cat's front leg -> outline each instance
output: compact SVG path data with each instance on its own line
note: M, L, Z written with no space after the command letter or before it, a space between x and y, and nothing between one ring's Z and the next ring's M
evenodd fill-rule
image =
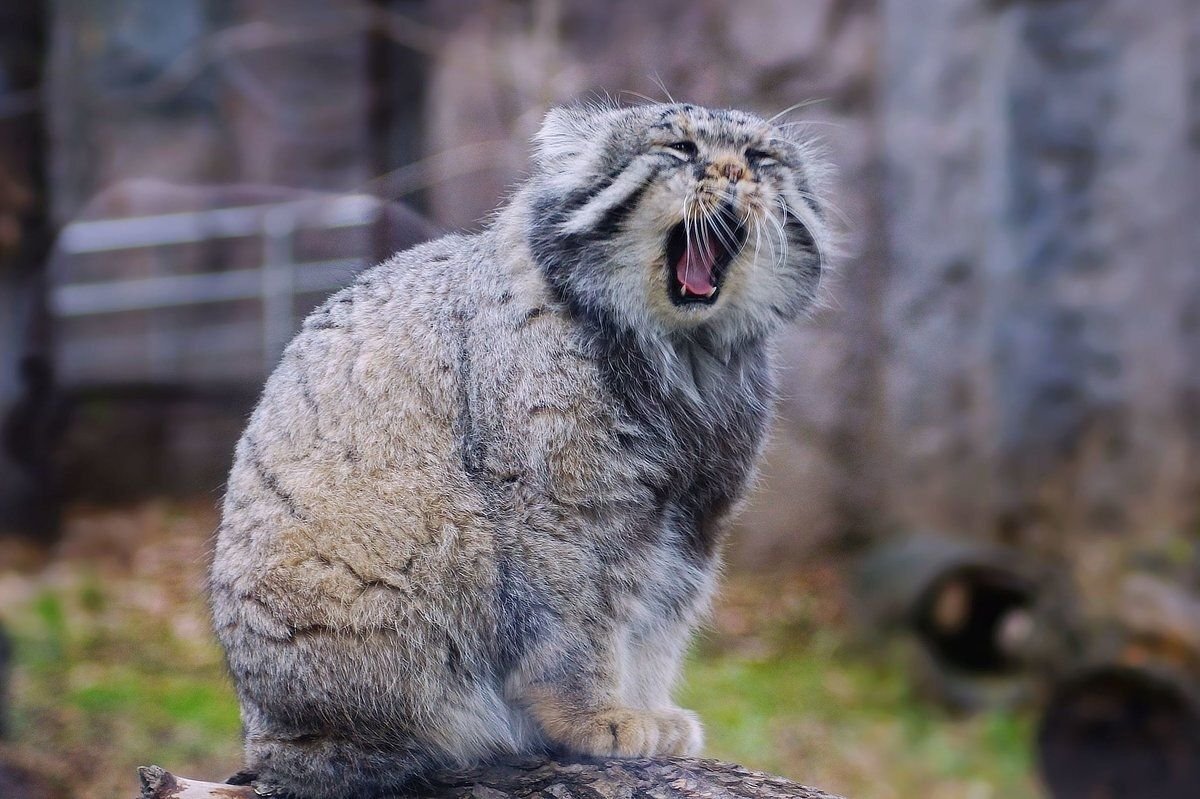
M589 645L560 649L551 656L543 649L535 664L528 661L514 697L533 720L549 743L573 753L598 757L618 756L626 757L694 755L700 751L703 741L702 728L695 713L668 705L644 706L630 702L622 690L622 669L629 667L614 640L598 643L592 640Z

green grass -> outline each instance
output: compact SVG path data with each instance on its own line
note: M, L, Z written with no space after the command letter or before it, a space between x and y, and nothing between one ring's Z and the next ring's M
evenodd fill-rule
M156 762L202 777L220 778L238 769L240 720L234 695L223 674L218 651L206 635L200 642L178 632L171 622L200 609L164 606L161 613L137 606L137 581L118 583L113 597L90 575L65 575L52 587L43 587L29 600L4 609L4 618L16 648L11 732L19 753L61 775L71 775L72 797L108 797L135 794L136 766Z
M871 651L853 642L839 616L816 599L827 592L800 582L786 590L745 589L762 581L732 576L718 608L715 630L704 638L687 665L680 703L700 713L707 730L706 754L779 774L856 799L1001 799L1036 797L1030 759L1031 721L1026 715L996 711L964 718L952 716L919 695L901 653ZM201 590L205 524L196 524L195 545L182 546L179 531L153 539L151 567L113 569L85 559L57 563L46 575L27 578L15 601L7 599L2 614L17 647L12 726L21 755L71 777L73 799L99 799L135 794L135 766L155 762L200 778L221 779L240 767L238 710L217 649L209 634Z
M916 694L902 657L878 657L850 646L838 632L818 634L801 645L783 647L750 656L702 649L689 661L680 698L683 705L697 711L705 722L708 754L861 799L872 797L1037 797L1031 778L1031 719L1026 715L997 710L967 718L955 718Z

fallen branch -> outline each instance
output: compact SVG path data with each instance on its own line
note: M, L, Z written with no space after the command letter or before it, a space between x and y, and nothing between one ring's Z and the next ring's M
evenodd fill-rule
M744 769L740 766L713 760L673 758L577 762L533 761L495 765L468 772L437 774L415 794L427 799L601 799L646 796L656 799L838 799L832 795L777 777ZM138 769L142 785L141 799L260 799L252 788L199 781L176 776L156 765Z

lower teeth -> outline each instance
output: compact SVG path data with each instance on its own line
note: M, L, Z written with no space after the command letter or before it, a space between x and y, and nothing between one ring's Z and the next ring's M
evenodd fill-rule
M702 295L697 292L694 292L689 289L687 285L681 283L680 288L680 297L686 297L690 294L696 296L702 296L706 298L712 298L715 294L717 290L715 286L709 289L706 293Z

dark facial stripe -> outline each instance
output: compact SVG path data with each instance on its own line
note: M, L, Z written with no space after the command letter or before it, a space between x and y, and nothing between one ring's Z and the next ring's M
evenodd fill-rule
M617 163L596 181L589 185L570 192L563 200L560 207L562 212L554 222L557 224L584 206L615 182L633 162L633 158L627 158Z
M569 275L581 259L581 254L587 247L612 237L620 228L652 185L663 168L661 164L655 164L642 181L630 189L629 194L608 208L596 223L583 232L564 234L559 228L570 216L616 180L633 163L631 159L587 189L573 192L564 199L547 196L535 201L533 218L529 233L531 251L560 295L570 294L568 287ZM562 296L574 302L581 298Z
M810 250L814 248L815 242L810 230L791 213L788 213L784 227L790 245L798 245L806 249Z
M593 236L597 233L614 233L662 169L662 163L653 165L641 182L631 188L625 197L612 204L600 219L586 235ZM556 225L565 223L577 212L582 211L602 193L613 185L631 168L635 167L636 159L630 159L596 183L584 190L571 193L563 204L561 217L553 221Z
M807 179L798 170L793 168L796 189L802 201L813 211L817 218L823 221L825 218L823 209L815 200L811 185Z
M641 200L661 171L661 165L655 164L645 178L624 198L610 207L604 214L595 226L589 231L589 235L598 236L607 236L616 232Z

